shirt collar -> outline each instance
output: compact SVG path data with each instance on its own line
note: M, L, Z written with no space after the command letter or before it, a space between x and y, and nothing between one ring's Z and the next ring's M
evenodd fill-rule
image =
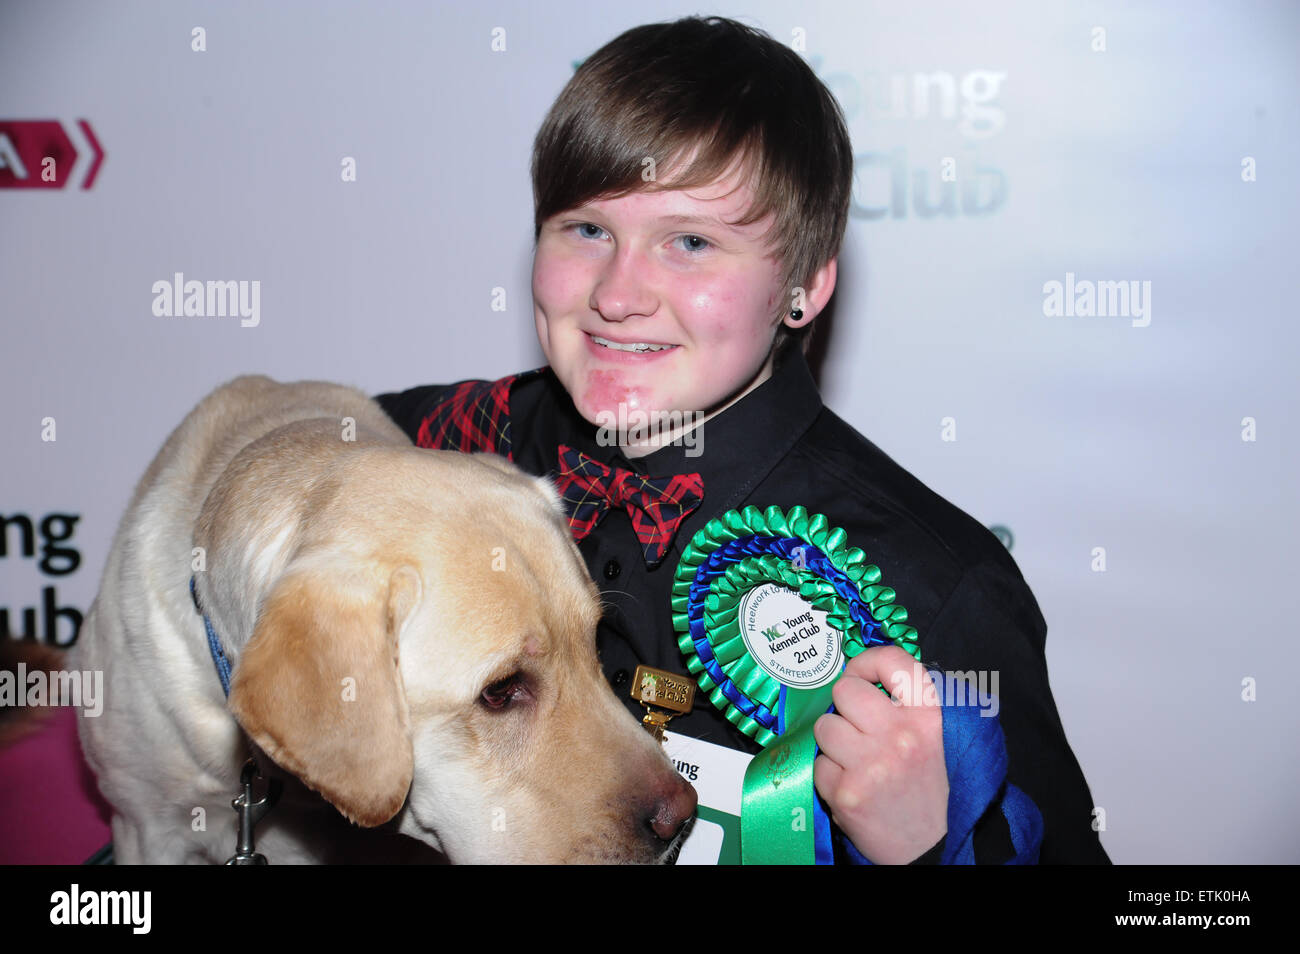
M796 345L780 360L768 380L727 409L698 426L692 437L695 446L668 445L640 458L628 459L616 445L601 445L597 440L597 428L582 418L552 372L547 374L549 390L555 400L554 431L550 445L565 443L606 464L644 475L659 477L696 472L703 477L705 501L698 513L713 516L738 505L757 486L805 433L824 406L802 351Z

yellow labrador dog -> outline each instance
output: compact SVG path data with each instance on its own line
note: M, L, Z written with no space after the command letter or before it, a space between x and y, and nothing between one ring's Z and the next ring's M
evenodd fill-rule
M218 389L187 416L146 472L122 521L76 649L75 668L105 672L104 712L78 722L84 751L111 806L115 857L120 862L223 862L236 855L241 768L252 755L263 775L280 780L284 791L254 829L256 853L275 863L389 859L395 845L425 843L450 862L653 862L664 859L695 807L695 794L602 678L594 644L599 602L549 481L528 476L500 457L419 449L360 391L318 382L287 384L246 376ZM223 653L232 672L227 699L215 660ZM205 615L219 650L210 652Z

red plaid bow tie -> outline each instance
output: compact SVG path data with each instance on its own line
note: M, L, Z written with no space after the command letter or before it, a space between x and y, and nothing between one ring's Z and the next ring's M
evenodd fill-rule
M597 525L612 505L627 510L649 566L656 566L666 554L680 524L703 500L703 480L698 472L659 478L642 476L627 470L610 467L562 443L559 449L560 472L554 482L570 513L570 526L575 540L581 540Z

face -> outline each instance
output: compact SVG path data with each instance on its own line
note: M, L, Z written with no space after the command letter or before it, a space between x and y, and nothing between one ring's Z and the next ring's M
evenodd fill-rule
M699 189L633 193L619 198L594 201L546 220L539 235L533 270L535 317L540 344L550 364L585 419L599 426L603 414L619 415L619 411L717 413L770 377L772 346L788 291L780 286L780 263L765 239L773 217L745 226L728 225L743 216L753 201L752 189L735 172L714 184Z
M574 543L553 488L491 455L461 455L450 464L463 473L435 496L455 511L475 518L448 521L450 533L439 534L422 569L429 598L413 611L402 635L399 656L414 741L414 771L407 806L398 830L437 845L452 861L476 863L647 863L663 860L696 804L695 791L675 770L662 749L615 696L601 670L594 644L600 598ZM494 568L481 556L496 546L501 563Z

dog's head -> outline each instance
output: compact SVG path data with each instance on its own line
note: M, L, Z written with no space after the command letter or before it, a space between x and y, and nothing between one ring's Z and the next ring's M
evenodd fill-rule
M572 541L552 486L493 456L377 447L351 458L294 522L291 551L257 614L251 638L239 653L228 704L245 730L280 766L292 771L360 826L376 826L399 816L398 830L431 843L455 862L650 862L661 858L695 806L695 793L615 696L601 673L594 644L600 598Z

